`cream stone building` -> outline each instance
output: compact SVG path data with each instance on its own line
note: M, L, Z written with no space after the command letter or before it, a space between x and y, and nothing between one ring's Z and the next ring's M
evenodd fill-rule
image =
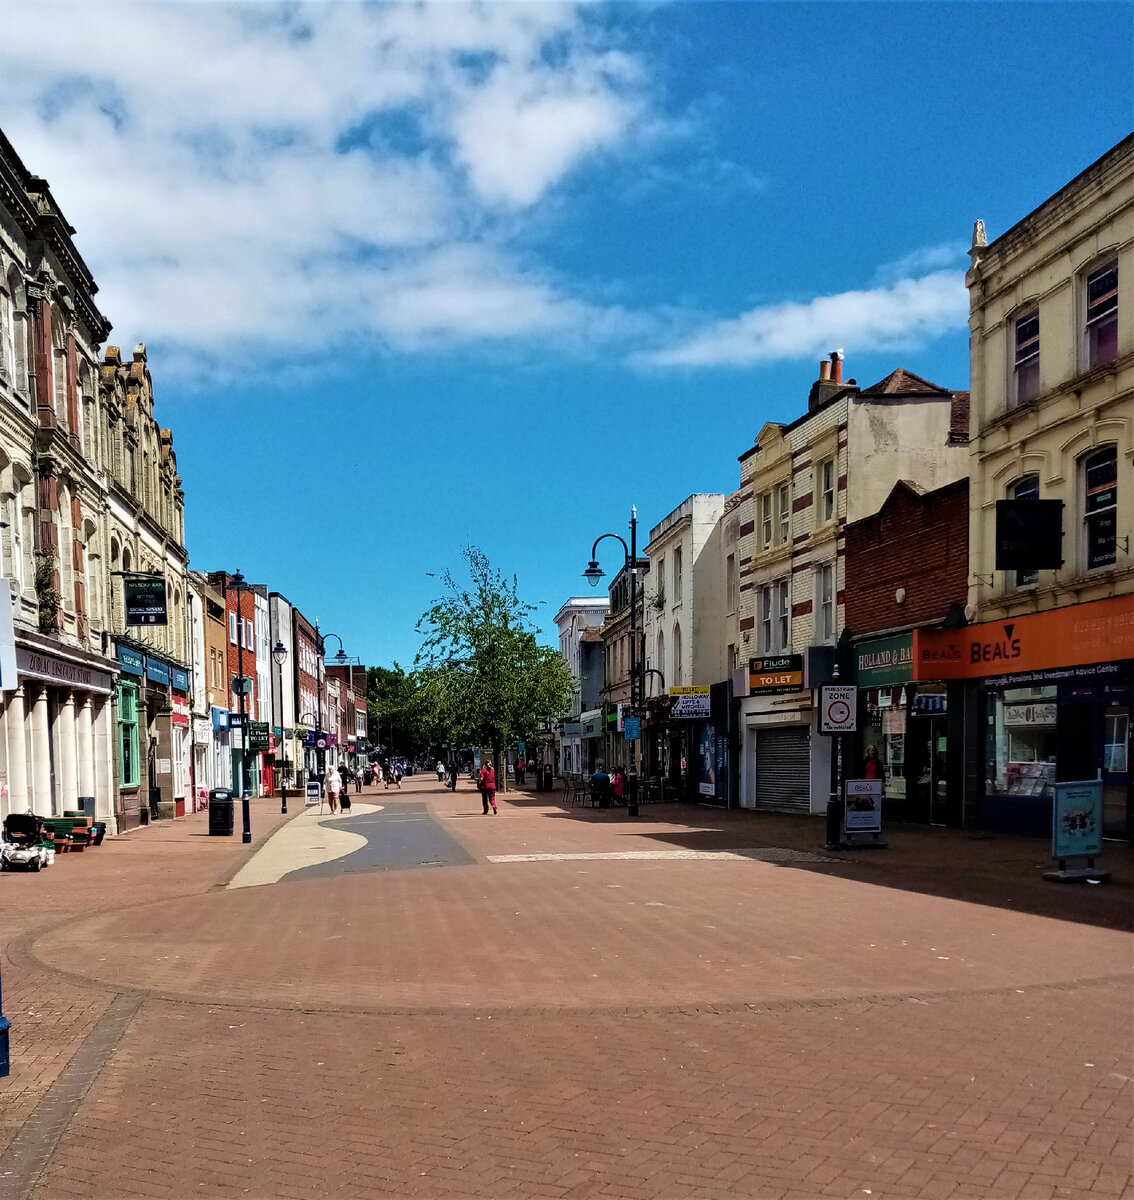
M1105 834L1126 839L1132 834L1129 774L1130 696L1134 655L1134 570L1130 541L1134 524L1134 146L1131 135L1014 226L989 242L982 221L975 226L969 273L972 400L969 627L950 638L921 639L922 671L942 669L973 684L978 727L988 735L973 749L981 825L1043 835L1051 832L1053 789L1059 780L1103 780ZM1055 501L1053 526L1043 533L1043 501ZM1002 556L997 555L997 503L1001 508Z
M939 386L900 368L867 389L842 378L842 351L836 351L823 364L809 394L807 411L790 424L766 423L751 448L741 455L741 489L728 503L737 520L735 548L725 546L726 563L733 556L739 584L734 616L726 620L725 644L740 646L740 668L733 676L733 694L739 698L739 804L744 807L766 807L804 812L823 812L829 795L830 743L817 730L817 688L831 676L836 643L843 629L844 526L878 510L900 478L930 490L963 477L968 468L967 441L968 394Z
M112 700L118 668L108 652L104 542L106 502L101 465L102 443L98 420L98 349L110 326L93 299L97 288L71 237L72 232L44 180L32 175L0 133L0 526L4 595L0 610L11 609L15 673L5 670L0 697L0 813L33 811L45 817L84 807L115 828L114 797L115 738Z

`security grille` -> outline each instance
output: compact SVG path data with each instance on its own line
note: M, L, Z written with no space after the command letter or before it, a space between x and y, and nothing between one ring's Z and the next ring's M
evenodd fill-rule
M808 813L810 808L809 755L809 729L805 724L777 729L759 729L755 731L756 755L755 805L759 808Z

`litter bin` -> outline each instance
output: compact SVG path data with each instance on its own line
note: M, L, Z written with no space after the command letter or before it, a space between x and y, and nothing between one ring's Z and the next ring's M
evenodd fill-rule
M550 764L543 766L543 775L542 790L551 791L553 787L553 768Z
M234 807L231 789L218 788L209 790L209 836L232 836L234 831Z

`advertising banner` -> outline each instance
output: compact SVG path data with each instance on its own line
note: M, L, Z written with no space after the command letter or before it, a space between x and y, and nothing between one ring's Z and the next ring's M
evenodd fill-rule
M265 722L253 721L249 723L248 748L253 751L263 752L271 749L271 738L269 724Z
M182 697L177 696L173 696L171 700L171 725L188 726L190 723L190 707L188 701Z
M1055 783L1053 813L1053 858L1062 859L1078 856L1096 857L1101 851L1103 785L1101 781Z
M15 690L19 685L17 671L12 602L10 584L8 578L0 578L0 690Z
M670 687L669 692L671 702L670 717L680 719L702 719L710 717L710 694L711 690L709 686L695 686L693 687Z

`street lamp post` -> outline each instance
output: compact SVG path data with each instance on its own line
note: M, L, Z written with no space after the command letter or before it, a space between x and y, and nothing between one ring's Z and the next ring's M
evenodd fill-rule
M239 692L241 723L241 752L240 787L242 802L242 842L248 845L251 841L250 814L250 798L248 792L248 772L247 683L243 671L243 653L244 631L242 609L242 594L249 589L242 574L239 570L229 578L229 585L237 592L237 629Z
M281 639L278 639L271 654L279 670L280 700L280 742L283 746L283 690L284 686L283 675L283 665L286 660L288 652ZM287 769L285 765L287 761L286 754L280 756L281 804L281 814L287 815Z
M648 560L638 559L636 546L637 526L636 507L632 506L629 525L630 541L629 547L620 534L605 533L595 540L592 549L592 558L583 574L593 588L605 574L599 566L596 555L599 543L606 538L613 538L621 542L625 555L625 567L629 570L630 634L630 662L629 667L630 707L636 716L640 716L640 682L638 664L637 600L637 575L639 570L648 568ZM637 790L637 739L631 743L627 784L627 815L638 817Z

